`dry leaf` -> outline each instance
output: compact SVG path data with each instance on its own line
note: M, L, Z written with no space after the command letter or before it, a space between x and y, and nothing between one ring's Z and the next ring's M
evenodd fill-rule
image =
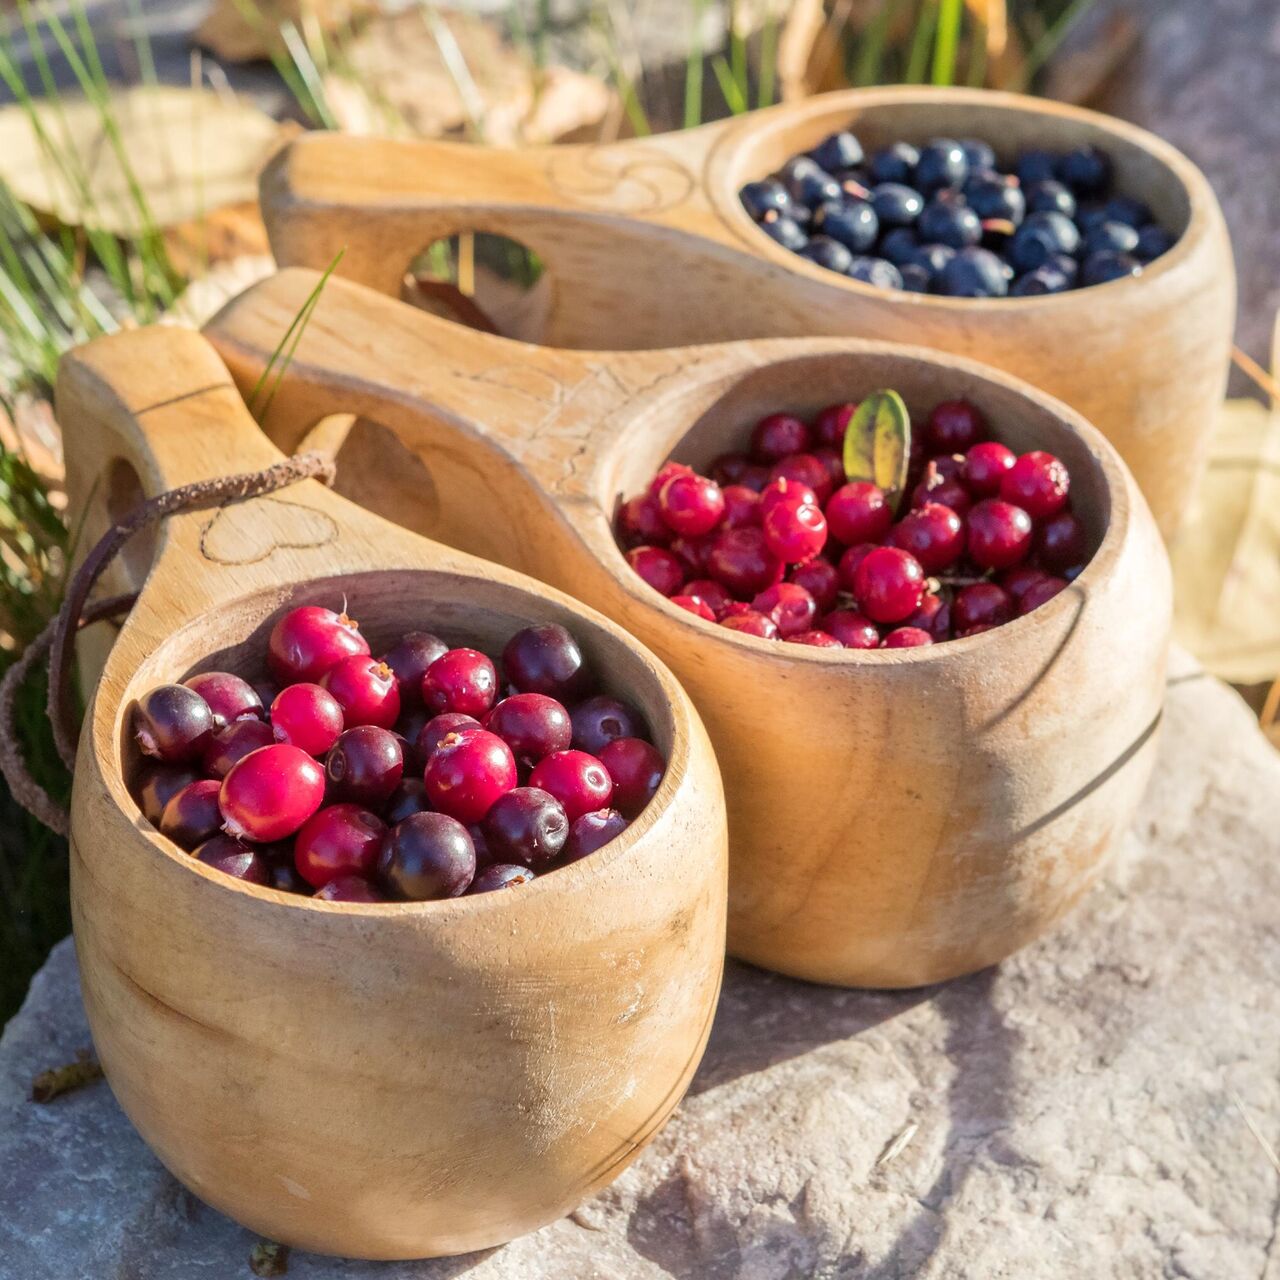
M359 15L369 12L373 6L361 0L247 0L215 0L194 36L195 42L225 61L242 62L268 58L284 46L279 27L290 21L297 27L329 32L341 29ZM258 22L246 17L246 10L258 17Z
M55 108L39 102L34 109L60 157L68 156L84 181L78 184L46 153L22 106L0 107L0 176L19 199L65 223L90 226L124 235L137 235L143 222L129 182L138 182L150 218L160 228L198 219L208 211L255 199L258 173L290 131L250 104L205 90L157 86L118 90L110 96L110 109L129 168L123 168L98 108L85 99L66 98Z
M214 264L210 269L191 281L162 319L163 323L198 329L208 322L228 301L275 272L274 259L268 254L242 256Z
M164 231L164 239L170 263L183 278L191 279L203 273L210 265L245 257L270 254L270 250L266 231L257 200L250 200L216 209L207 215L169 227Z
M86 1052L81 1051L75 1062L44 1070L37 1074L32 1083L31 1098L34 1102L46 1104L65 1094L79 1089L102 1078L104 1074L99 1063Z
M56 506L62 506L66 497L62 492L65 474L61 433L54 419L51 405L47 400L27 394L19 394L12 400L12 418L4 408L0 408L0 447L24 458L51 493Z
M1230 682L1249 685L1280 677L1280 405L1266 406L1252 399L1227 400L1211 443L1208 468L1184 525L1170 547L1175 580L1175 635L1211 672ZM1280 326L1275 347L1280 357Z

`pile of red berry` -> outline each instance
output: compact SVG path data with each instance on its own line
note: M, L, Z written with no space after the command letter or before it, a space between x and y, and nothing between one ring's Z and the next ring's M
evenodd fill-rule
M989 437L983 414L967 400L938 403L913 441L902 513L896 518L890 495L872 482L846 479L841 450L856 404L831 404L809 422L784 412L768 415L755 425L749 453L722 454L704 476L680 463L666 462L645 492L622 503L617 519L617 532L632 568L653 588L696 616L756 636L827 648L892 648L920 646L978 633L1028 613L1056 595L1080 572L1090 553L1083 526L1070 509L1068 468L1047 451L1018 454Z
M635 707L598 690L574 636L557 623L529 626L509 638L498 664L474 648L452 648L431 633L411 631L378 660L352 620L322 607L302 606L282 616L270 634L265 661L273 683L257 687L231 672L211 671L148 691L131 711L134 736L146 760L132 791L145 816L164 834L203 862L239 879L335 901L428 900L516 886L598 850L624 830L654 796L666 767Z

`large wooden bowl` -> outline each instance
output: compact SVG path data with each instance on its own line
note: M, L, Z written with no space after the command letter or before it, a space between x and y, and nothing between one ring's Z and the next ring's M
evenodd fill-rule
M534 574L593 604L662 655L692 696L710 730L727 788L731 849L729 940L734 955L805 978L852 985L912 986L972 971L1006 956L1055 922L1092 880L1134 810L1153 762L1171 607L1168 563L1147 507L1114 450L1080 416L1021 383L970 362L913 348L836 339L757 341L665 351L602 354L546 349L478 334L342 280L329 280L263 425L284 448L329 435L357 499L451 543ZM972 397L1013 448L1049 448L1071 467L1074 504L1099 549L1072 588L1030 615L994 631L927 649L838 653L756 639L704 622L661 597L632 572L615 542L610 522L619 497L639 492L668 455L698 464L741 442L755 418L779 408L803 413L889 385L900 390L917 416L945 397ZM264 282L228 306L207 330L241 387L250 387L317 278L295 269ZM339 412L363 415L353 426L325 417Z
M619 628L552 589L403 532L309 482L230 509L172 519L96 692L79 751L73 800L71 877L76 944L93 1038L115 1095L149 1146L192 1192L261 1234L309 1249L377 1259L458 1253L501 1243L557 1217L621 1173L677 1105L703 1052L716 1003L724 953L726 834L720 779L700 720L668 671ZM272 620L299 602L334 604L345 597L377 647L415 625L491 649L529 620L567 623L606 682L641 704L670 763L660 790L643 815L604 851L513 891L439 902L365 905L327 903L238 882L204 866L157 834L127 792L129 705L144 689L213 666L256 672ZM57 393L74 505L100 519L99 494L167 489L181 482L269 465L281 457L251 421L223 365L198 335L157 328L95 342L64 360ZM141 580L149 566L138 556L129 567Z
M1107 436L1133 471L1166 537L1185 514L1224 391L1234 319L1234 270L1223 216L1204 175L1178 151L1150 133L1103 115L1033 98L976 90L907 87L831 93L681 133L607 146L506 151L443 143L377 141L334 134L306 135L284 150L262 177L262 204L279 263L323 268L344 248L339 273L397 296L409 259L436 238L464 230L509 235L536 251L548 266L538 331L512 334L563 347L638 348L767 336L848 335L923 345L995 365L1068 403ZM937 135L984 138L1007 154L1028 146L1101 145L1114 157L1118 190L1145 199L1179 243L1137 277L1051 297L974 300L882 291L803 261L764 236L741 208L736 192L836 129L852 127L868 149L899 139L921 141Z

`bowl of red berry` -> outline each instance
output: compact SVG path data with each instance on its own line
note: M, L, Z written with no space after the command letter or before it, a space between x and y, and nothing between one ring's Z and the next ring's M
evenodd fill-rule
M422 1257L493 1246L554 1219L619 1174L662 1124L687 1087L708 1036L723 964L727 839L719 775L700 719L668 670L620 628L554 590L397 529L309 481L232 507L171 517L139 573L141 592L111 652L84 725L71 809L72 898L85 1001L98 1053L119 1101L153 1151L197 1195L259 1233L312 1250L372 1258ZM67 357L58 382L58 409L74 462L70 499L92 525L120 515L98 509L125 470L146 493L281 460L253 423L213 351L197 335L159 328L106 339Z

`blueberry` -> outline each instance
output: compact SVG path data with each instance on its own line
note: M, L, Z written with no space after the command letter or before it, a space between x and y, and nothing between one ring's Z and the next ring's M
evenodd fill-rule
M748 214L756 221L763 219L770 212L781 214L790 212L792 201L790 196L783 184L775 179L767 179L760 181L748 183L739 192L740 199Z
M1086 234L1096 226L1107 220L1105 206L1098 203L1078 204L1075 221L1082 234Z
M1042 265L1053 253L1074 253L1079 245L1080 236L1075 224L1063 215L1055 212L1040 212L1029 215L1015 234L1009 246L1009 261L1018 272L1030 271Z
M996 165L996 158L994 149L988 143L975 139L961 139L960 145L964 153L970 171L977 170L994 170Z
M982 227L977 213L969 206L935 199L924 208L917 222L916 229L920 237L929 242L941 244L957 249L978 243L982 236Z
M944 269L938 281L938 291L948 296L965 297L992 297L1005 296L1009 290L1005 266L996 255L982 248L970 247L957 252Z
M871 202L882 227L909 226L915 222L924 206L923 196L915 189L898 183L886 182L878 185L871 191Z
M822 234L837 241L854 253L864 253L873 246L879 233L879 221L873 208L868 202L861 200L852 200L839 204L827 204L820 207L815 219Z
M799 225L790 218L785 216L779 217L759 223L759 227L774 240L785 248L796 251L804 247L807 242L807 237Z
M1069 289L1070 283L1066 276L1049 265L1045 265L1020 277L1010 289L1010 296L1033 296L1057 293Z
M1111 174L1111 162L1106 153L1093 145L1083 145L1065 153L1056 166L1057 176L1077 193L1092 195L1100 194L1109 183Z
M1025 199L1020 187L998 179L971 186L968 198L969 205L980 220L984 222L990 220L1008 221L1015 228L1022 223L1026 210Z
M920 242L911 228L899 227L891 230L882 238L878 248L879 256L896 265L900 265L911 260Z
M787 162L779 173L793 201L813 207L827 200L839 200L842 195L841 189L833 177L807 156L800 156Z
M1161 227L1153 223L1140 228L1135 253L1141 261L1149 261L1160 256L1172 248L1176 239Z
M941 138L932 140L921 150L916 169L915 186L925 193L962 187L968 175L968 165L962 145L952 139Z
M902 289L907 292L922 293L929 293L932 275L925 267L914 263L908 263L899 267L899 272L902 282Z
M1107 220L1126 224L1136 229L1140 229L1152 220L1151 210L1145 203L1132 197L1121 195L1117 195L1110 198L1102 208Z
M899 142L874 153L870 163L870 175L876 184L886 183L908 184L912 181L920 152L913 146L904 142Z
M1104 250L1093 254L1084 260L1081 272L1081 283L1085 286L1097 285L1126 277L1139 275L1142 268L1137 259L1127 254Z
M1064 253L1051 254L1043 266L1055 270L1066 278L1070 286L1075 284L1079 271L1079 264L1077 259L1070 254Z
M813 223L813 212L808 205L793 202L787 215L799 226L808 233Z
M1033 184L1026 191L1026 207L1028 212L1058 212L1070 218L1076 216L1077 204L1074 196L1066 186L1056 180L1051 179Z
M870 188L873 184L872 179L863 167L838 170L833 175L847 196L865 198L869 193Z
M1036 183L1055 178L1055 158L1052 153L1042 150L1028 150L1021 153L1016 161L1015 172L1023 187L1028 187Z
M955 249L939 244L926 244L919 247L909 261L911 265L921 266L928 271L931 276L935 276L941 273L949 262L955 255Z
M1136 249L1138 242L1138 232L1131 226L1126 223L1113 221L1103 221L1092 228L1085 237L1083 253L1087 256L1100 252L1109 251L1124 254L1130 254Z
M804 257L820 266L843 274L847 271L853 259L853 255L844 245L826 235L817 235L810 239L807 245L798 251L800 256Z
M903 285L902 277L896 266L880 257L855 257L847 273L849 277L885 289L901 289Z
M810 157L823 169L832 172L860 165L864 159L863 149L857 138L849 131L840 131L830 135L809 152Z

